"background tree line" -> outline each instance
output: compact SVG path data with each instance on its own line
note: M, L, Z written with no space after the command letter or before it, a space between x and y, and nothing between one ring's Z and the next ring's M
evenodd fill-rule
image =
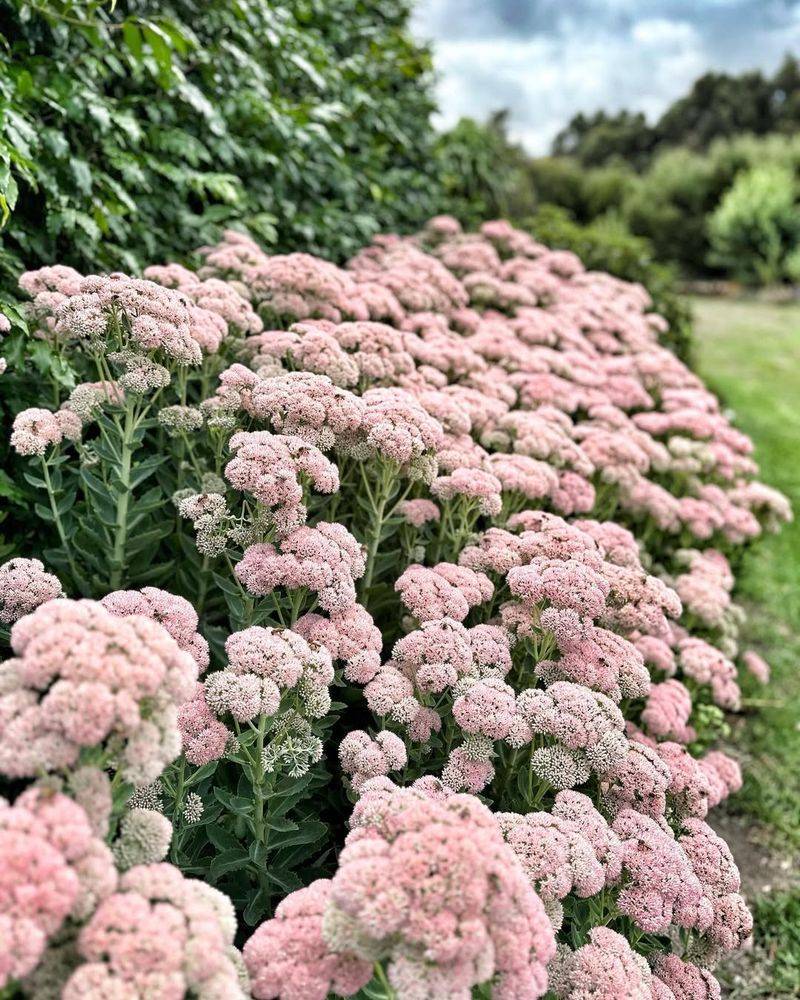
M555 139L550 156L531 157L508 138L507 115L498 112L482 125L465 119L440 141L440 152L453 168L445 171L444 183L457 204L456 214L470 212L470 205L483 214L504 214L526 223L543 238L577 247L587 242L607 244L603 266L614 271L614 259L638 256L672 265L684 277L730 278L752 285L800 281L800 63L789 55L773 78L754 71L737 76L706 74L653 125L635 113L577 115ZM471 159L473 174L469 183L459 179L459 170Z

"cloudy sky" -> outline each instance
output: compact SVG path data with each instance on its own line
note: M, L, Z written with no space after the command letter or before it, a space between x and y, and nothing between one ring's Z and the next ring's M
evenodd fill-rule
M642 109L652 121L703 72L709 69L736 71L757 67L772 72L788 49L800 53L800 0L418 0L413 29L420 38L433 42L439 79L438 92L444 127L465 115L481 118L500 108L510 108L512 133L532 152L545 152L553 136L577 111Z

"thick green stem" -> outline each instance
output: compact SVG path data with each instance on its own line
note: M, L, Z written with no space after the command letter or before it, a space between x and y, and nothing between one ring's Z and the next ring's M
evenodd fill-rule
M73 577L76 583L80 579L72 553L59 512L51 479L47 462L42 456L41 462L51 510L62 547Z
M128 513L131 494L131 470L133 451L133 438L136 427L134 405L127 404L121 444L119 478L120 491L117 498L113 549L112 552L110 585L113 590L119 589L122 584L125 565L125 556L128 528Z
M263 715L259 717L258 736L256 744L256 757L253 763L254 778L258 779L254 783L254 830L257 840L261 843L266 844L267 831L265 821L264 808L265 804L263 754L267 717Z
M386 1000L395 1000L396 995L388 980L382 965L379 962L375 964L375 975L381 986L384 991Z
M367 544L367 552L365 572L361 582L362 595L366 595L370 588L373 580L375 560L383 531L383 526L386 519L386 508L389 501L393 484L392 478L384 468L374 495L370 489L365 477L365 486L372 502L372 516L369 528L369 536Z
M267 718L263 714L259 719L256 747L256 758L253 764L253 775L255 779L253 787L254 795L254 811L253 826L256 839L263 847L265 855L269 837L269 830L266 813L265 775L263 757ZM257 874L259 885L262 892L269 898L269 883L263 862L258 865Z

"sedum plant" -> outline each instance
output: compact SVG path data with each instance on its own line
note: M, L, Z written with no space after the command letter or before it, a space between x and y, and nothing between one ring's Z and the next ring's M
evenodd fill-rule
M500 220L469 234L444 215L412 237L382 235L341 268L307 254L269 255L251 238L234 232L201 251L201 269L155 264L140 278L47 268L24 275L29 335L17 365L51 358L39 400L17 413L7 433L23 474L20 496L35 496L41 537L0 566L0 620L10 656L0 666L0 768L10 800L0 807L2 935L27 944L0 968L0 987L10 996L237 997L290 1000L459 998L720 997L713 966L746 943L753 926L730 851L707 823L708 812L742 784L727 717L741 708L743 687L769 677L757 650L740 651L734 568L742 548L792 516L785 498L758 480L750 444L691 370L659 343L665 325L641 287L586 270L574 254L549 249ZM35 856L18 831L30 829L42 841ZM74 818L48 826L50 811Z

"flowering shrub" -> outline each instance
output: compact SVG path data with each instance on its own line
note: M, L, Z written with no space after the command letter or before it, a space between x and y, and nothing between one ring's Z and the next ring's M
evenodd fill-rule
M733 568L740 548L792 516L783 497L757 481L751 446L692 372L658 343L663 327L643 288L585 270L574 254L554 253L501 221L465 235L454 219L437 218L415 237L380 236L344 269L307 255L269 256L240 233L204 250L202 270L154 265L143 279L48 268L24 276L33 342L47 341L74 383L67 394L56 379L8 433L39 501L43 545L0 566L0 623L9 630L9 656L0 667L0 769L14 802L0 809L0 848L5 854L3 941L22 942L0 971L21 995L97 996L311 998L333 995L393 998L642 998L717 997L714 963L745 944L752 928L733 857L704 817L742 783L739 764L718 742L749 678L768 681L769 668L755 650L739 651Z

